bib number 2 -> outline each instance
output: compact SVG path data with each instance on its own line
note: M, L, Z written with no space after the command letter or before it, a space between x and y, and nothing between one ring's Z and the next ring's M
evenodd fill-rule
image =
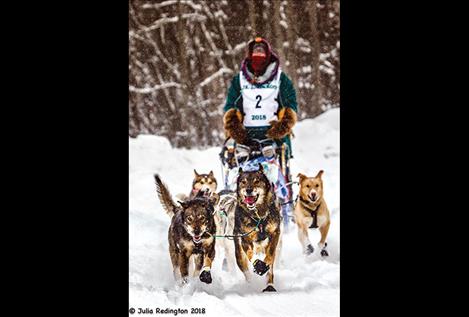
M256 98L258 100L255 108L261 108L261 106L259 104L262 99L262 96L261 95L257 95Z
M266 115L252 115L252 118L250 118L254 121L255 120L266 120ZM257 103L255 107L256 108L261 108L261 106L259 104L262 99L262 97L261 95L257 95L257 97L256 95Z

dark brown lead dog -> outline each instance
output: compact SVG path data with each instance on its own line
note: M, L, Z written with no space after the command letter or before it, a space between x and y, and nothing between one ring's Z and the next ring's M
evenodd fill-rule
M240 168L237 183L237 197L238 201L235 213L235 224L234 228L235 242L235 251L236 261L240 270L242 271L247 281L250 281L251 277L249 273L249 261L253 264L255 273L259 275L263 275L267 272L267 287L262 291L267 291L272 292L277 290L274 287L274 278L273 267L275 260L277 248L280 237L280 226L281 222L279 209L275 201L275 197L271 188L271 184L263 172L262 164L258 171L244 172Z

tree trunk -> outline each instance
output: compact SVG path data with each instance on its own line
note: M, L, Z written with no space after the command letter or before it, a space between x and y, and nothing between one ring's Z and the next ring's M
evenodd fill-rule
M295 11L294 4L294 0L289 0L286 6L286 13L288 21L287 38L289 44L288 49L287 59L289 62L288 70L288 74L292 81L295 87L298 87L298 83L297 66L298 65L297 58L296 47L297 31L296 20L297 22L296 15L299 14Z
M249 18L251 29L251 38L254 38L256 35L257 37L256 11L256 7L254 1L255 0L248 0L248 6Z
M311 101L313 106L313 113L317 114L321 113L322 99L322 90L320 76L320 71L319 67L321 62L320 57L321 47L318 27L317 8L318 0L311 0L308 10L310 20L311 34L311 38L310 40L312 52L312 67L311 80L314 87L313 96Z
M285 54L283 46L284 38L283 34L283 30L280 24L281 19L280 10L280 4L281 0L274 0L273 3L273 23L274 37L273 42L276 48L276 52L278 53L281 63L283 63L287 60L285 58Z

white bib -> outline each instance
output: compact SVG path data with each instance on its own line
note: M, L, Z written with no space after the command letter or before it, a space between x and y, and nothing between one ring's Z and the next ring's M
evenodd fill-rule
M280 78L281 70L279 69L276 77L270 82L257 86L252 84L247 81L242 72L240 74L240 84L243 101L244 118L243 123L245 127L253 127L270 126L269 122L272 120L277 120L278 118L276 113L279 107L279 103L277 102L280 86Z

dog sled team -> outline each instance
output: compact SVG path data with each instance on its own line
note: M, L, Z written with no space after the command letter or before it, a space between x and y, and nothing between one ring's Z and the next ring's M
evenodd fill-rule
M290 160L293 156L291 143L292 129L297 120L297 106L295 90L291 81L281 69L279 59L265 39L257 38L248 44L247 55L241 65L240 73L234 76L229 89L223 120L226 138L220 156L222 165L223 189L217 192L218 183L213 173L200 174L194 169L194 180L189 195L179 194L176 202L159 175L155 175L157 194L164 209L171 218L168 235L170 256L175 280L187 283L190 262L195 263L194 276L198 276L201 281L208 284L212 282L211 270L216 252L224 251L223 268L230 270L239 269L244 275L246 280L250 281L253 273L266 277L267 285L263 291L274 292L274 269L279 258L283 232L293 226L297 229L299 241L305 254L310 256L315 249L308 236L309 229L320 230L321 237L317 245L320 256L328 256L326 240L330 224L330 213L324 199L322 169L314 177L298 173L298 182L293 181L290 172ZM294 199L292 187L295 183L299 184L298 196Z

